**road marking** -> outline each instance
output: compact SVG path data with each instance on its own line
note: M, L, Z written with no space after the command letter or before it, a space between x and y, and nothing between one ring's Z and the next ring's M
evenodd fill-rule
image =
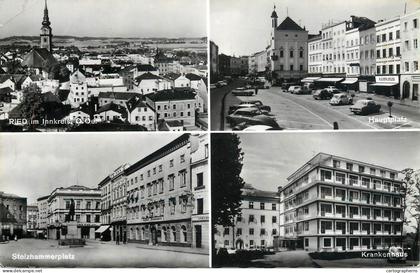
M364 123L363 121L359 120L358 119L351 116L345 114L335 109L331 108L330 108L326 106L321 103L316 103L317 105L319 105L326 109L331 110L335 112L340 114L345 117L348 118L352 119L362 124L363 125L367 126L373 129L378 129L377 127L373 126L368 123ZM306 101L310 103L311 103L315 104L315 103L309 100L304 100ZM355 129L359 129L361 128L357 128Z
M290 99L283 97L284 98L289 101L297 105L313 115L317 117L324 122L329 126L332 126L332 124L328 121L316 114L311 111L305 107L295 102Z
M407 125L411 123L411 121L400 125L393 128L390 129L398 129L403 126Z

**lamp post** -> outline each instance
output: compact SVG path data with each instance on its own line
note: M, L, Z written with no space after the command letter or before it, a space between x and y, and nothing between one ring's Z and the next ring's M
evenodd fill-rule
M389 109L389 117L392 117L392 110L391 109L393 105L393 102L392 101L388 101L387 105Z

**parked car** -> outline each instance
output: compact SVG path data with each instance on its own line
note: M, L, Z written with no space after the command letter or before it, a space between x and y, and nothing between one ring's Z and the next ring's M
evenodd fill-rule
M387 260L389 263L394 262L406 262L407 256L409 254L406 254L403 248L398 246L391 246L388 251L387 258Z
M295 85L293 85L289 87L288 92L291 93L299 93L301 90L302 89L301 86Z
M325 88L326 90L333 94L337 94L342 92L337 88L334 86L327 86L329 87Z
M248 129L248 131L256 131L256 129L262 129L262 127L254 127L257 126L268 126L264 128L270 127L269 131L270 130L280 130L284 129L280 127L274 118L269 116L263 115L258 115L248 120L233 126L233 130L243 130Z
M214 84L210 84L210 89L215 89L218 87Z
M250 96L254 95L254 91L240 90L236 89L232 91L232 94L236 96Z
M340 93L338 94L334 94L330 101L330 104L333 105L345 105L352 104L352 98L345 93Z
M248 127L242 130L245 131L253 131L251 132L260 131L264 131L273 130L273 127L266 125L253 125Z
M310 83L306 82L308 83L304 83L302 89L302 91L306 94L311 94L312 90L314 90L314 83Z
M254 108L260 110L263 114L267 114L270 112L266 110L265 110L254 104L246 103L240 103L242 104L231 106L229 107L228 114L232 114L234 112L239 109L252 108Z
M331 99L333 95L332 93L325 89L321 89L314 92L316 93L313 94L313 98L316 100L322 100Z
M281 87L283 91L284 92L288 92L290 86L295 85L297 84L293 83L283 83L282 82Z
M358 100L354 105L350 107L350 111L354 113L354 114L358 114L365 115L373 113L379 113L381 107L382 106L378 104L373 100L368 100L364 99L362 100Z
M251 125L256 125L263 124L271 126L270 124L262 123L262 121L267 121L265 118L269 118L270 120L274 120L273 118L269 117L266 115L260 110L256 108L246 108L242 109L239 109L234 112L226 117L226 121L229 123L232 128L239 124L244 122ZM260 119L259 116L263 116L264 118Z
M247 100L249 101L244 101L239 104L254 104L260 108L260 109L265 110L269 112L271 111L271 107L267 105L265 105L259 100Z

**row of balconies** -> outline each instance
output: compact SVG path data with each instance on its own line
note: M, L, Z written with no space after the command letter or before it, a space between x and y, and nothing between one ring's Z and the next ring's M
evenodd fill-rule
M346 201L358 204L369 204L379 206L389 206L399 208L401 207L401 203L396 201L392 202L386 202L375 200L373 198L370 198L374 200L357 198L349 197L347 201L345 197L346 196L338 196L322 195L322 192L321 195L321 199L335 201L339 201L346 202Z
M324 230L326 231L321 231L320 234L325 235L387 235L400 236L402 235L401 231L389 231L391 230L385 231L381 231L359 230L350 230L347 234L345 230ZM306 234L305 232L299 231L296 233L299 235Z
M333 218L341 218L346 219L346 218L350 219L361 220L365 220L386 221L394 221L399 222L403 220L399 217L392 217L378 216L372 215L374 216L368 215L351 214L341 213L325 213L321 212L316 216L320 217ZM310 217L305 217L306 215L300 215L296 218L298 221L313 218L313 216L307 215ZM294 219L290 219L284 222L289 223L295 222L294 221Z
M394 187L390 185L386 185L382 183L381 184L377 183L370 182L366 183L361 180L349 179L335 179L333 180L319 179L323 182L327 182L336 184L345 185L362 188L375 190L380 191L398 193L400 193L400 187Z

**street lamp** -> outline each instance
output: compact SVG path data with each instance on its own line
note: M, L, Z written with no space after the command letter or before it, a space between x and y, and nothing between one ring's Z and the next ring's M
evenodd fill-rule
M392 113L391 109L393 105L393 102L392 101L388 101L387 105L389 109L389 117L392 117Z

